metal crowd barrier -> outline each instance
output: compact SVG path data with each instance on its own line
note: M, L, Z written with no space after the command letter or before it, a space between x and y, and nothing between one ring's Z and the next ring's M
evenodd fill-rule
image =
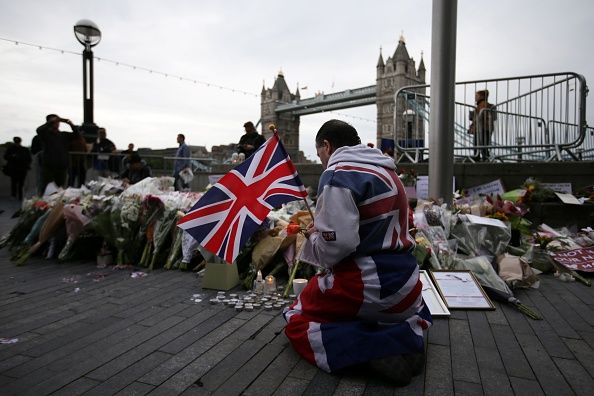
M456 160L474 162L482 148L489 151L488 161L510 162L537 161L594 160L594 130L586 125L586 98L588 90L584 77L575 73L567 72L517 77L470 81L456 83L455 91L454 152ZM401 88L394 94L395 106L393 125L396 162L420 162L429 158L431 153L429 145L431 100L430 85L412 85ZM475 105L475 92L489 90L488 102L493 106L478 113L479 118L489 112L495 122L488 144L479 145L469 130Z

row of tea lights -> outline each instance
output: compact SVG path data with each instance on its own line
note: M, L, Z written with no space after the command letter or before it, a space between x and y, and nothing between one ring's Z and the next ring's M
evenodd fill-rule
M265 310L269 311L282 308L288 304L297 297L294 295L289 295L289 300L283 299L281 293L276 292L271 294L261 295L251 292L243 294L231 293L227 296L226 292L220 290L215 298L210 299L210 304L221 304L235 308L235 310L239 312L243 310L249 312L263 308Z

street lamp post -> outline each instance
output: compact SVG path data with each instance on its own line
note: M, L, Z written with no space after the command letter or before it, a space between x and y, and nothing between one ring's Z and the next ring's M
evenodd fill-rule
M96 135L97 127L94 122L93 109L93 98L94 94L93 75L93 53L91 49L101 41L101 32L95 23L86 19L82 19L75 24L74 29L74 33L77 40L84 46L83 54L83 100L84 120L82 128L88 135Z

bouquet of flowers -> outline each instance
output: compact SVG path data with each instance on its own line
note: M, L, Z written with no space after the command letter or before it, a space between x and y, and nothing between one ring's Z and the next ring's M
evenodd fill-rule
M199 246L199 244L188 232L182 231L182 259L179 265L179 270L188 270L188 265L191 261L195 253Z
M16 265L23 265L31 255L38 251L42 245L53 237L56 232L64 223L63 209L64 205L62 201L59 198L48 212L47 217L43 223L39 232L39 237L37 241L31 245L32 246L21 254L16 261Z
M496 273L488 257L482 256L478 256L466 259L456 259L453 264L452 269L465 270L469 270L473 272L481 285L490 297L499 301L508 303L529 317L535 320L540 320L543 318L527 306L522 303L516 298L511 290L503 280Z
M139 265L147 267L150 263L151 253L152 252L155 223L163 211L164 207L163 203L159 197L155 195L149 194L144 199L142 202L140 214L140 224L138 237L139 241L146 237L146 242Z
M184 230L178 227L173 226L172 233L173 233L172 238L173 242L172 243L171 249L165 264L164 269L170 270L176 262L180 253L181 253L183 236ZM175 225L184 215L184 212L178 210L175 221Z
M115 200L113 196L101 196L93 195L90 200L85 203L85 210L82 212L92 219L91 220L90 226L96 234L102 237L107 245L115 246L115 237L116 239L114 228L112 223L111 208Z
M34 198L29 200L24 201L22 207L19 212L20 214L17 224L7 233L0 239L0 248L7 246L12 250L14 249L18 249L30 232L36 221L47 211L49 207L47 202L39 198Z
M123 265L130 262L134 259L135 253L138 248L138 233L140 225L141 198L137 195L130 195L120 197L120 217L119 221L120 227L120 236L123 240L125 249L122 247L122 256L118 251L118 265Z
M63 211L67 235L67 240L66 244L58 256L59 260L65 260L69 255L76 240L83 230L91 221L91 219L83 214L83 207L77 202L65 205Z
M512 230L516 230L523 234L528 235L530 234L530 227L532 223L523 217L527 214L528 210L522 203L515 203L511 201L502 199L501 196L497 196L494 200L492 197L487 197L487 200L492 206L491 212L487 214L487 217L496 218L505 222L510 222Z
M158 256L169 234L171 229L178 220L178 201L175 196L164 195L160 197L164 204L163 209L154 224L153 239L153 244L154 248L152 254L152 258L149 265L149 270L153 270Z

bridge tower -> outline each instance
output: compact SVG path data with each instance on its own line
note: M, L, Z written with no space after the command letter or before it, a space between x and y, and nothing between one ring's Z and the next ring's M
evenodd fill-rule
M376 83L377 129L377 148L386 147L386 140L382 141L384 139L393 140L396 135L396 140L407 139L412 139L412 136L424 136L424 124L421 119L416 118L407 120L403 119L405 108L404 100L400 99L394 109L394 95L401 87L409 85L425 84L425 76L426 70L422 57L417 71L414 59L409 56L404 38L401 34L396 50L393 55L384 62L381 50L376 68L377 72ZM394 132L394 111L397 115L396 130Z
M275 110L280 105L290 103L298 103L301 98L298 87L295 94L291 93L285 80L282 71L279 71L272 88L267 89L263 84L261 95L261 126L263 135L268 138L272 135L268 128L271 123L276 125L282 142L288 153L294 162L302 162L304 158L303 153L299 151L299 126L300 122L299 115L294 115L290 112L277 114Z

